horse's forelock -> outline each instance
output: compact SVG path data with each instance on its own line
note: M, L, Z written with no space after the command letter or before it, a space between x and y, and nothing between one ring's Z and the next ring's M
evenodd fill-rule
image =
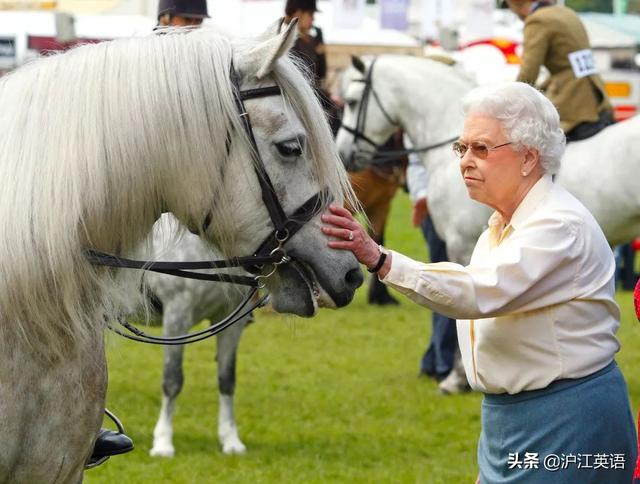
M307 136L307 155L313 164L314 173L320 186L326 189L326 198L323 198L323 204L333 200L346 203L353 207L358 207L359 203L356 198L342 163L326 118L316 94L311 87L308 79L298 68L291 59L281 59L276 65L274 73L275 78L288 102L299 117Z

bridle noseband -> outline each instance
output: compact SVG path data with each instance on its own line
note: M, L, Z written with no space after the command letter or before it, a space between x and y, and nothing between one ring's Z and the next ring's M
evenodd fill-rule
M274 229L263 241L253 255L208 261L166 262L127 259L108 254L94 249L86 249L83 254L91 264L112 267L141 269L186 278L246 285L252 288L242 302L227 317L203 330L175 337L156 337L143 332L120 317L117 322L132 334L125 333L107 323L109 328L118 334L127 338L146 343L168 345L180 345L203 340L220 332L249 314L252 310L264 304L268 295L251 302L259 289L264 287L264 279L272 275L280 265L292 262L294 258L286 252L284 245L322 208L322 199L327 197L325 193L319 192L309 198L289 216L285 214L259 152L248 113L243 102L247 100L282 95L281 88L277 85L245 90L240 90L240 77L231 64L230 76L236 108L246 135L249 141L254 158L254 167L260 186L263 201L273 225ZM251 276L244 276L232 274L216 274L193 272L202 269L216 269L242 266L246 271L258 274ZM268 263L274 267L266 274L259 274ZM227 143L227 152L231 148Z
M367 157L371 165L382 165L390 163L394 164L398 158L413 153L417 153L424 152L447 145L457 140L458 136L437 143L421 147L398 150L388 150L384 149L384 144L377 143L365 135L365 128L366 118L370 100L373 97L378 107L387 121L393 126L398 127L402 127L399 122L393 119L383 105L377 92L373 86L373 75L374 67L378 58L376 56L371 63L363 79L358 79L351 81L364 84L361 100L358 110L356 121L356 127L353 128L341 123L341 129L343 129L354 137L354 144L361 140L374 148L373 152L361 150L353 153L353 157L363 156ZM348 161L352 164L352 159Z

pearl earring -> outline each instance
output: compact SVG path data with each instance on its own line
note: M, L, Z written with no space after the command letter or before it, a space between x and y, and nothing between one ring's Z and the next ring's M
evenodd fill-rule
M521 172L522 176L526 177L528 174L526 171L523 171Z

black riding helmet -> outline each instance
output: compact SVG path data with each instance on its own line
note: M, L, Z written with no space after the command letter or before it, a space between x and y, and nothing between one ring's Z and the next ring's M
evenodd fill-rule
M186 18L195 18L200 19L209 18L206 0L159 0L158 11L158 19L164 15L169 14L172 16L178 16Z
M285 8L285 15L290 16L294 13L299 10L304 11L318 12L319 10L317 9L316 0L287 0Z

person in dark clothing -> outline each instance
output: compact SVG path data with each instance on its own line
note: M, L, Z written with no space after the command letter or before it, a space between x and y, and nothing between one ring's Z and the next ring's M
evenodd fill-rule
M285 23L289 23L295 18L298 22L298 37L291 51L304 63L312 77L314 87L321 88L325 78L327 68L324 42L322 31L319 27L313 25L314 19L314 15L317 11L316 0L288 0L285 9Z
M310 79L329 121L334 136L339 128L339 114L338 109L329 92L324 85L327 72L327 65L324 40L322 30L314 24L314 15L318 10L316 0L287 0L285 8L285 24L289 23L295 18L298 22L298 37L291 51L303 64L309 73Z
M209 17L207 9L207 0L159 0L157 19L158 17L158 26L165 27L174 26L174 27L197 26L201 25L204 19Z
M420 227L428 247L431 262L445 262L449 261L445 242L438 236L429 213L427 197L427 173L421 159L415 152L409 156L409 165L407 171L407 183L410 197L413 203L411 219L413 227ZM420 361L419 376L431 377L440 382L446 379L454 367L455 356L458 348L458 341L455 320L434 311L431 318L432 326L431 336L426 349ZM467 384L466 379L458 378L446 385L447 391L442 393L460 393L467 390Z

